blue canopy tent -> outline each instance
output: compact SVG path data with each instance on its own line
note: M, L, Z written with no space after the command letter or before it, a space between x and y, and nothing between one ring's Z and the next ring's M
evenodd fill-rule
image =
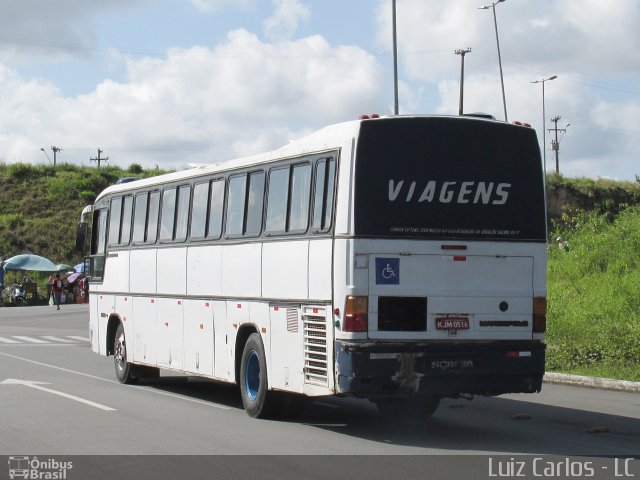
M30 254L22 254L12 257L4 262L3 262L2 266L5 271L17 271L21 270L26 271L53 272L58 271L57 267L49 260L41 256Z

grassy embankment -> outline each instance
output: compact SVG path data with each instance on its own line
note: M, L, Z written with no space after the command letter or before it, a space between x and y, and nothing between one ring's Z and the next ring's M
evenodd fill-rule
M56 263L65 263L73 265L81 261L83 255L74 251L76 228L83 207L93 202L99 192L122 177L133 176L142 178L159 174L165 172L158 170L144 170L134 163L127 170L111 166L99 169L90 167L83 167L67 164L60 164L55 168L51 165L7 164L0 162L0 258L6 259L18 254L30 252L47 258ZM41 275L30 275L41 285L47 280ZM12 271L5 283L13 282L17 277Z
M640 205L640 184L629 182L596 181L585 179L570 180L559 177L550 177L547 190L561 189L563 199L571 205L582 209L566 209L561 218L553 221L548 260L548 302L549 306L547 338L548 344L547 370L619 379L640 381ZM558 237L564 242L561 249Z

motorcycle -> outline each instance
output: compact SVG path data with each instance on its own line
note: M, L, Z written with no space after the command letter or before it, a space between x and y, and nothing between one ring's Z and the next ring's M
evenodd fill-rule
M26 301L26 294L24 286L21 284L13 284L11 288L10 299L10 304L17 306L23 306Z

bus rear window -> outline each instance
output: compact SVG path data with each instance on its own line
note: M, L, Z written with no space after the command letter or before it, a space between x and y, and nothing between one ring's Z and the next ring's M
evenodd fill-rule
M424 117L363 122L357 147L355 190L355 234L361 236L400 238L515 240L546 241L546 220L543 176L537 139L533 129L497 122L465 118Z

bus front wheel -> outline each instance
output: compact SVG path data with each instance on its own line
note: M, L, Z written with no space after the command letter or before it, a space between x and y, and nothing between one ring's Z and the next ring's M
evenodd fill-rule
M116 331L113 350L116 375L120 383L127 384L137 384L138 378L133 376L133 365L127 361L127 348L124 329L123 325L120 323Z
M272 393L268 389L266 358L263 344L259 334L253 333L249 337L245 345L242 355L240 373L240 388L244 408L248 415L255 418L265 418L271 416L274 412L276 402Z

